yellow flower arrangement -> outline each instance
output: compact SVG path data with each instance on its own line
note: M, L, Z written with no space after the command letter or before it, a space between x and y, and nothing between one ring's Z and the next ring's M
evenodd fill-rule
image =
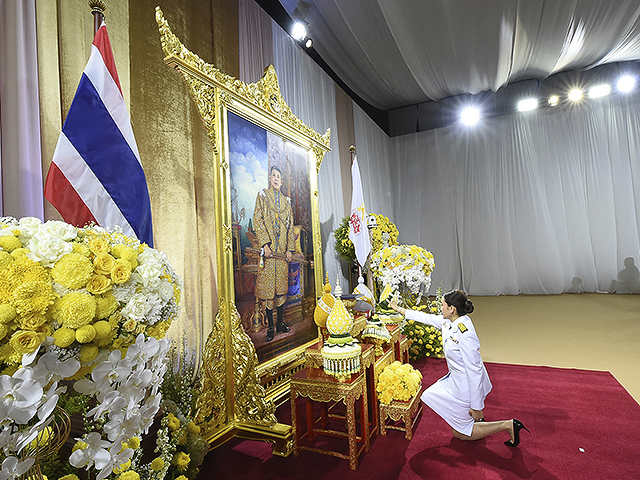
M395 224L386 216L379 214L368 214L376 218L376 227L372 229L372 251L374 253L387 246L398 245L398 240L399 232Z
M390 404L393 400L408 401L418 392L421 387L421 383L422 377L421 373L409 364L403 364L397 361L384 368L378 379L377 390L379 401L384 404Z

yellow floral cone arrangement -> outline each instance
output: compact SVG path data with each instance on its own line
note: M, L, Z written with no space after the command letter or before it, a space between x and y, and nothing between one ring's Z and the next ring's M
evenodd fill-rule
M393 400L404 401L409 401L421 388L421 383L422 377L421 373L409 364L403 364L397 361L384 368L379 377L377 387L378 398L382 404L389 405Z

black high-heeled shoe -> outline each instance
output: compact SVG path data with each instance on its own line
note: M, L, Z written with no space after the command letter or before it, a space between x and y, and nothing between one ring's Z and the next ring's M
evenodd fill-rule
M520 430L524 429L528 432L531 433L524 425L522 422L516 419L513 419L513 427L514 439L513 441L509 440L504 442L506 446L514 447L518 446L520 442Z

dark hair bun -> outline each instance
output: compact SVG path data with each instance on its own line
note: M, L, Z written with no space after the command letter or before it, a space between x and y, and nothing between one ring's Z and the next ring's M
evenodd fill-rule
M469 300L467 300L465 304L466 315L467 314L471 313L474 311L474 307L472 302Z

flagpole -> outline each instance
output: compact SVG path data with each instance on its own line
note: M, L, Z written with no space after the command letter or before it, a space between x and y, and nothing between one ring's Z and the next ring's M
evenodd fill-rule
M94 36L96 35L99 28L104 20L104 12L107 8L105 3L101 0L90 0L89 5L92 10L92 13L94 17Z

